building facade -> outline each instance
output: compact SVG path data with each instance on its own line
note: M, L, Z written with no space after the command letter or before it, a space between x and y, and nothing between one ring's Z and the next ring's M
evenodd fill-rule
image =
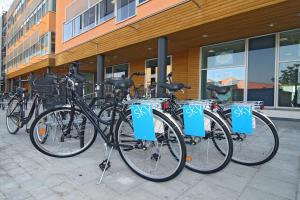
M18 86L28 87L28 83L24 81L23 86L20 80L26 80L31 73L41 74L51 67L55 65L54 47L55 39L55 0L15 0L7 12L7 26L6 49L6 58L5 60L7 69L6 74L8 81L8 90L13 90Z
M5 45L6 39L6 28L7 30L6 21L7 23L6 16L6 12L3 12L1 16L0 17L0 92L4 92L5 90L5 70L6 68L4 60L6 55L6 49Z
M68 65L74 61L81 61L80 71L91 81L100 81L104 78L126 76L137 71L145 72L145 77L135 77L136 86L142 85L147 92L153 83L165 81L167 73L172 72L174 81L185 83L192 86L191 90L178 94L179 98L198 99L211 98L210 92L206 90L206 86L210 84L218 86L230 86L231 100L238 101L246 101L263 100L268 108L292 109L297 110L300 106L300 2L296 0L247 0L243 1L219 0L211 1L201 0L56 0L55 29L47 32L55 33L55 54L47 55L55 60L55 64L50 62L35 68L29 66L38 66L29 61L26 66L15 61L8 63L8 77L12 80L36 70L49 66L54 71L61 73L66 73ZM32 59L37 63L41 63L33 55Z

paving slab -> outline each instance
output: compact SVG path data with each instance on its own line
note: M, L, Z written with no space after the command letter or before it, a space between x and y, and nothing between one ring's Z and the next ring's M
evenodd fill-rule
M93 146L81 155L66 159L60 159L46 156L37 151L32 145L27 133L22 128L17 135L8 134L4 123L4 113L0 111L0 165L0 200L31 200L77 200L128 200L132 199L183 200L192 200L196 199L207 200L230 200L253 200L300 200L300 131L300 123L285 121L275 121L280 130L280 147L278 153L273 160L261 166L250 167L231 163L221 172L207 175L194 173L186 169L177 177L169 182L157 183L147 181L136 175L124 164L116 150L112 155L112 167L107 171L101 184L97 185L101 172L98 166L105 158L103 141L99 136Z

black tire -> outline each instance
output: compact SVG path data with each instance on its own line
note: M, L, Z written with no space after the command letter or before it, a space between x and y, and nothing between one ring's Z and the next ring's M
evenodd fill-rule
M44 117L50 113L62 110L71 111L71 108L65 107L55 107L57 108L52 108L44 112L37 117L33 122L30 128L30 133L29 131L30 137L30 139L33 145L37 150L46 155L53 157L61 158L72 157L82 153L88 149L94 142L97 136L97 133L94 129L94 133L92 138L90 142L88 145L76 152L71 154L65 155L57 155L50 152L46 151L39 146L36 142L34 138L34 132L36 124ZM83 115L84 115L83 112L78 109L75 109L75 112L77 112ZM43 144L47 141L41 141L40 140L41 144Z
M227 141L228 145L228 149L227 154L223 153L223 152L219 154L225 156L227 155L226 159L224 160L222 164L215 168L211 169L207 170L209 169L204 170L198 169L192 165L190 165L187 161L186 164L186 168L187 168L192 171L195 172L203 174L209 174L218 172L222 170L228 165L231 160L231 159L233 152L233 145L230 131L228 127L225 125L223 120L222 120L217 116L211 112L208 111L204 109L204 116L207 116L212 119L219 124L223 132L226 136ZM182 116L184 110L180 109L176 112L177 119L180 119L180 116ZM212 139L213 143L215 139L213 134ZM184 121L180 120L180 123L183 124L183 122ZM184 138L188 138L191 136L187 136Z
M176 125L166 116L160 112L156 111L158 110L153 110L153 114L155 117L155 115L162 119L170 125L173 129L178 139L180 147L181 147L181 156L179 160L179 157L175 158L172 156L179 164L175 171L173 173L166 177L162 178L153 178L140 173L130 165L125 158L121 150L119 142L119 134L118 134L120 127L121 123L125 121L123 119L121 116L117 123L116 127L115 136L117 147L117 148L122 159L131 170L138 175L143 178L154 182L162 182L170 180L178 176L183 169L185 165L186 152L186 148L184 142L183 136L182 136L180 131ZM131 115L131 110L127 110L124 114L126 120L128 116Z
M276 154L279 148L279 138L277 129L274 124L270 119L259 112L254 110L252 112L253 116L257 117L259 119L266 124L266 125L270 130L273 136L274 142L274 146L271 153L265 158L261 160L254 162L247 162L239 160L237 160L233 155L232 160L232 161L236 163L248 166L254 166L263 164L271 160ZM224 115L227 117L228 123L230 126L231 128L231 109L229 109L224 111ZM232 134L234 138L234 133L232 133Z
M7 115L11 114L9 112L17 107L17 106L20 107L20 103L21 103L19 99L15 97L13 97L9 102L7 107L6 116L6 123L7 129L10 134L16 134L20 128L21 113L20 114L19 119L15 119L19 121L20 122L16 122L20 124L18 125L16 125L16 129L12 130L11 129L9 126L8 121L9 116ZM14 102L18 102L15 104L17 105L13 107L15 108L10 108L12 107ZM22 108L17 108L20 112L21 112L21 109Z

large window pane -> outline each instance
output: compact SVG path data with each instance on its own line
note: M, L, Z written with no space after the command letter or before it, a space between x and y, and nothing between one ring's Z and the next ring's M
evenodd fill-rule
M300 107L300 62L290 62L286 63L281 63L280 65L279 80L279 95L278 104L279 106L288 107Z
M92 28L95 24L95 6L93 7L88 10L83 14L84 28L86 30Z
M250 39L249 42L249 46L248 69L248 101L264 101L266 106L274 106L274 83L275 77L274 79L275 71L275 35L266 36Z
M111 0L104 0L100 2L99 7L100 7L99 10L99 22L97 23L101 23L106 21L110 19L114 16L114 5Z
M280 33L280 56L279 73L279 77L278 106L287 107L300 107L300 29L291 31Z
M127 78L128 76L128 64L121 64L123 65L118 65L113 68L113 74L114 78Z
M215 45L204 47L202 50L202 65L203 69L230 67L240 66L244 66L245 64L245 44L244 39L240 41L230 42L222 44Z
M119 65L114 66L110 67L107 67L106 70L105 77L106 79L111 78L127 78L128 76L129 64L121 64Z
M126 19L130 17L135 15L136 5L136 4L135 0L117 0L117 21L121 21Z
M208 85L213 85L221 87L226 86L230 87L230 91L225 95L228 100L235 101L243 101L244 96L245 80L245 40L231 42L209 46L202 48L202 62L201 89L202 99L209 99L216 96L206 89ZM220 96L219 96L219 98L224 98Z
M285 32L280 34L280 61L296 61L300 60L300 30L294 30L296 31L291 31Z
M78 16L78 17L74 19L74 36L79 35L82 31L82 20L81 16Z
M107 67L105 71L106 71L105 77L106 79L113 78L113 76L112 67Z
M230 91L227 94L223 95L228 97L227 101L243 101L244 94L245 80L244 82L245 76L245 68L243 67L238 67L234 68L224 68L220 69L202 70L202 99L210 99L214 97L212 96L216 96L210 91L207 91L206 88L209 85L213 85L223 87L221 86L226 86L230 87ZM221 95L219 98L222 99Z
M65 24L64 25L64 41L66 41L70 39L70 37L71 39L73 35L72 30L73 30L72 26L72 22L72 21Z

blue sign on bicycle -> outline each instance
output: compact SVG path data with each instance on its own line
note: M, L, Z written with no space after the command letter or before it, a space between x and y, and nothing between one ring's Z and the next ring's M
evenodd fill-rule
M133 126L135 139L139 139L143 140L154 141L156 140L155 134L154 125L153 111L151 105L136 104L131 106L132 118L133 122Z
M202 137L205 136L204 121L204 116L203 105L191 104L189 105L184 105L183 107L184 127L184 131L185 135L196 136Z
M247 134L251 134L253 133L252 114L252 106L248 105L234 105L231 107L232 111L232 126L233 132Z

